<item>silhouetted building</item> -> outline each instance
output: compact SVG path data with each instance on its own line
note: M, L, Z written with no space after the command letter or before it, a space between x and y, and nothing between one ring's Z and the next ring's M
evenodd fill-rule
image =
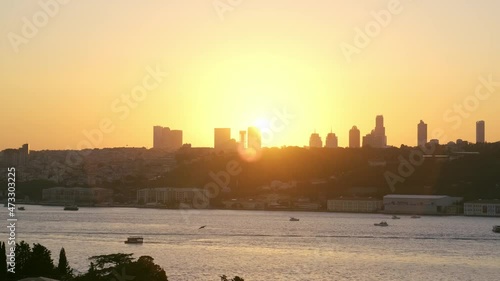
M246 134L247 132L243 130L239 132L240 134L240 142L239 144L241 149L245 149L246 147Z
M376 125L375 129L371 131L371 133L366 135L363 139L363 146L369 146L377 148L383 148L387 146L387 138L385 134L385 130L383 116L379 114L376 118Z
M427 124L425 124L421 119L420 122L417 126L417 145L421 147L426 145L427 141Z
M309 142L309 147L314 148L322 148L322 140L318 133L314 133L312 134L311 134Z
M215 128L214 131L214 147L216 151L224 150L231 139L231 129L229 128Z
M330 148L337 148L338 146L338 139L336 135L332 132L331 132L327 135L326 140L325 147Z
M482 121L476 121L476 143L485 143L485 121L480 120Z
M7 166L24 166L28 164L29 156L30 153L29 144L23 144L21 148L17 149L6 149L2 151L1 156L0 162L4 163Z
M183 143L183 134L182 130L172 130L168 127L154 126L153 131L154 136L153 137L153 148L157 149L170 150L177 150L182 147Z
M360 133L359 129L355 126L353 126L351 130L349 132L349 147L354 148L359 148L360 146Z
M260 130L256 127L249 127L248 130L248 148L252 148L255 150L260 150L262 146L261 138L261 134Z

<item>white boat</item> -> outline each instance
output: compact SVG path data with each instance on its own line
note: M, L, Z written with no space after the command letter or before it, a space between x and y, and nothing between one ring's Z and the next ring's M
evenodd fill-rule
M394 216L393 214L392 219L399 219L401 218L395 215Z
M500 225L496 225L495 227L494 225L492 231L496 233L500 233Z
M291 216L290 221L300 221L300 219L292 217Z
M417 219L421 218L421 217L417 215L414 215L410 217L413 219Z
M74 205L68 205L64 207L64 210L67 211L77 211L79 210L78 206Z
M382 221L382 222L374 224L376 226L380 226L384 227L388 226L388 223L386 221Z
M132 237L128 237L126 241L123 242L126 244L143 244L144 241L143 237L137 236L130 236Z

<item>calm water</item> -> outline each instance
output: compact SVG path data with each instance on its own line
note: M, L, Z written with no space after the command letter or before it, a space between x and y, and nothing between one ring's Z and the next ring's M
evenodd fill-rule
M165 269L170 281L192 280L219 280L218 276L224 274L231 276L238 275L248 280L463 280L500 280L500 235L491 231L493 225L500 224L499 218L441 217L424 217L415 220L403 215L400 220L391 220L390 216L375 214L310 213L251 211L195 211L107 208L82 208L77 212L67 212L58 207L26 206L26 211L18 211L18 241L24 240L30 243L41 243L51 250L56 261L61 247L65 247L71 266L81 271L87 271L89 256L122 252L134 253L136 257L149 254ZM122 242L130 235L142 235L145 239L145 245L127 245ZM372 225L385 219L391 226L383 228ZM6 208L1 208L0 215L6 226ZM299 222L288 222L290 216L301 218ZM6 228L2 226L1 235L6 238ZM204 230L197 229L203 225L208 225Z

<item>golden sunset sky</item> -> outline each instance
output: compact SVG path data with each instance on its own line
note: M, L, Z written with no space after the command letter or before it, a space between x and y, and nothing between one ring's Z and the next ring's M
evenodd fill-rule
M374 128L376 115L383 114L389 145L416 145L417 124L421 119L428 124L430 140L434 130L441 129L444 134L440 139L442 143L459 138L475 142L475 121L486 120L486 141L500 141L500 0L473 1L387 0L354 1L226 0L98 1L37 1L0 1L0 149L19 147L22 143L30 143L32 149L74 149L86 137L84 132L96 133L104 121L107 130L95 143L98 148L119 146L152 147L152 126L157 125L184 130L184 142L197 146L213 146L213 128L232 127L233 137L252 124L266 128L284 110L294 117L265 139L264 146L307 145L310 134L316 130L324 138L331 129L339 136L339 146L348 146L348 130L355 124L364 136ZM130 95L144 89L144 80L149 88L137 101ZM169 74L165 76L149 77L152 70ZM39 3L51 3L46 8Z

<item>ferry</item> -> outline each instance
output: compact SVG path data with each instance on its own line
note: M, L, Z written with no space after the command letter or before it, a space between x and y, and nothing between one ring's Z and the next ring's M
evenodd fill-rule
M500 225L496 225L495 227L494 225L492 231L496 233L500 233Z
M77 211L79 210L78 206L74 205L67 205L69 206L65 206L64 209L66 211Z
M128 237L126 241L123 242L126 244L143 244L143 237L137 236L130 236L132 237Z
M380 226L384 227L388 226L388 223L386 221L382 221L382 222L374 224L376 226Z

